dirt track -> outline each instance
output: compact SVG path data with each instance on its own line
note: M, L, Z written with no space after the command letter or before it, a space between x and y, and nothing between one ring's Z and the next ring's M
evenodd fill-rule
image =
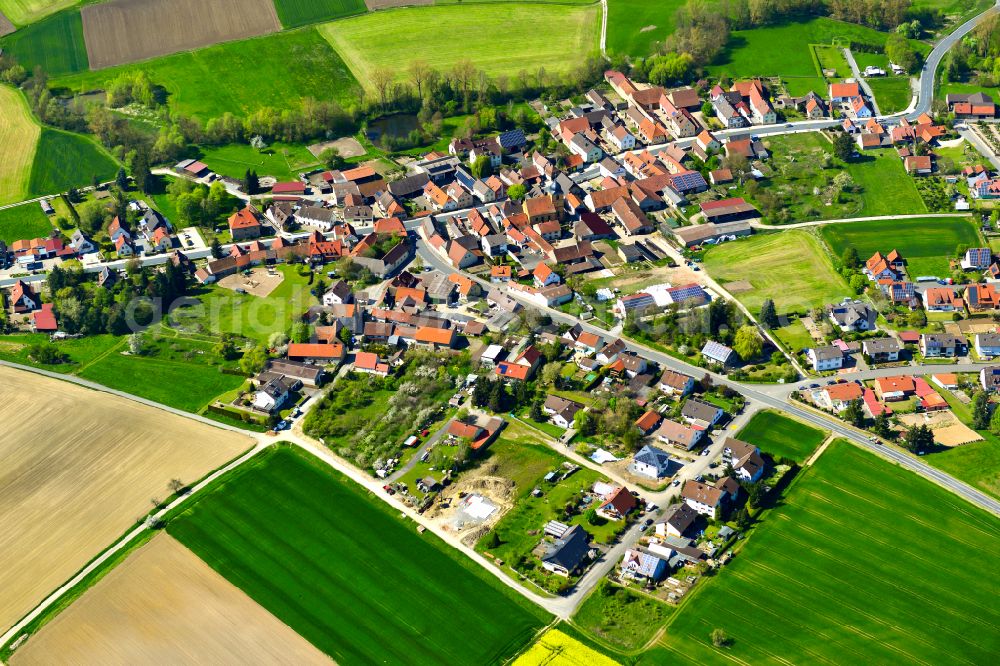
M72 664L330 664L327 657L171 537L161 533L134 553L15 652L11 660L12 665Z
M282 29L272 0L112 0L108 2L84 5L81 9L86 46L91 69L99 69L207 46L218 43L276 32Z
M0 367L0 419L5 427L0 442L0 582L0 626L6 629L93 558L152 508L150 498L166 499L171 478L191 483L250 447L252 440L124 399L21 371Z

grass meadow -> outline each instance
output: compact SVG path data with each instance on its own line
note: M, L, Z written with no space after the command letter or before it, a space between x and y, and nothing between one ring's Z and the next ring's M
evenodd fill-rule
M746 281L752 286L749 290L735 289L733 295L752 311L757 311L765 298L772 297L779 312L803 311L828 303L838 301L850 292L841 275L835 272L820 242L806 230L789 230L774 234L761 234L711 247L704 255L704 268L724 286L729 282Z
M916 188L913 177L906 173L901 160L893 149L881 149L873 151L867 151L858 158L854 159L847 164L847 170L856 185L860 187L864 195L864 204L857 216L870 216L925 213L927 209Z
M17 60L28 72L32 72L36 66L40 66L49 76L57 76L86 71L89 65L84 39L81 15L79 9L71 9L52 15L0 39L0 47L14 55Z
M259 151L248 144L232 144L204 148L200 159L214 171L222 175L242 179L247 169L254 169L259 176L269 175L283 181L297 179L299 173L306 171L319 165L319 161L303 146L277 142L269 145L264 151Z
M763 452L769 454L775 459L784 457L803 463L823 441L826 436L825 432L773 411L761 411L754 415L750 421L737 433L736 438L756 445Z
M0 239L9 245L13 241L47 236L53 228L48 218L42 211L38 203L28 203L23 205L0 210Z
M31 113L23 93L3 84L0 88L0 205L16 202L25 198L31 171L41 130Z
M542 67L548 72L566 72L580 59L597 51L599 44L599 10L597 5L519 4L486 3L482 4L421 6L380 11L323 25L318 29L349 65L357 81L370 82L372 72L381 67L391 69L401 81L411 60L421 59L440 71L446 71L466 58L477 68L492 76L516 76L522 71L534 74ZM483 32L483 26L498 26L487 34Z
M661 0L657 3L646 0L608 0L607 45L608 54L623 54L635 57L644 57L650 55L656 42L661 42L674 31L677 10L685 5L685 0Z
M1000 580L995 576L992 555L1000 548L1000 521L936 485L839 440L796 480L779 507L768 513L739 554L717 577L702 584L668 625L661 647L638 663L818 663L990 663L1000 651ZM733 642L724 650L713 647L710 635L714 628L721 628Z
M413 664L477 664L502 662L526 646L549 617L429 533L419 534L412 523L400 519L398 513L316 459L296 449L279 448L263 454L202 497L168 524L168 532L285 623L341 664L368 663Z
M275 0L274 4L280 21L285 28L293 28L324 21L328 21L356 14L366 13L367 9L364 0Z
M909 77L904 76L900 77L868 78L868 83L875 97L877 103L882 114L895 113L906 109L911 100L912 94Z
M865 260L877 251L887 252L897 248L907 262L907 268L911 278L927 275L947 276L950 272L949 259L955 256L956 248L960 245L974 246L981 243L979 232L970 218L918 218L916 219L870 221L828 225L821 227L820 234L834 255L841 256L848 247L854 247L861 258Z
M73 187L90 186L95 176L103 182L114 178L119 168L118 164L93 138L47 127L42 129L31 172L29 184L29 195L36 196L54 194L63 192Z
M164 87L168 94L168 105L175 111L204 118L218 117L228 111L239 115L248 114L265 107L282 110L293 99L308 97L324 101L335 101L346 107L357 101L360 88L345 64L314 28L304 28L236 42L231 42L133 64L59 78L52 83L76 92L101 88L123 71L144 70L153 82Z

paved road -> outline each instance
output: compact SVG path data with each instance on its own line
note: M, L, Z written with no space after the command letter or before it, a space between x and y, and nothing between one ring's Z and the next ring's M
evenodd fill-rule
M868 81L862 76L857 63L850 48L845 48L841 49L851 69L855 79L863 89L871 102L875 115L880 116L882 115L879 108L874 94L869 85Z
M889 215L821 220L781 225L771 225L756 221L751 221L750 226L756 229L769 230L783 230L835 224L839 224L868 221L920 219L933 218L959 218L968 217L969 212L957 212L955 213L932 213L901 215Z
M770 386L737 383L726 377L689 364L662 352L623 337L631 351L658 363L661 367L669 368L698 377L709 375L716 384L729 386L751 400L768 407L786 412L818 427L829 430L870 451L932 480L976 505L1000 516L1000 502L993 498L905 453L873 443L864 435L831 416L810 411L790 401L785 386L776 390ZM563 312L550 308L543 308L516 291L506 292L526 307L534 308L551 317L554 321L572 326L579 324L584 330L603 337L607 336L607 331ZM446 273L453 272L453 268L421 238L418 242L418 252L426 264ZM889 374L908 374L912 369L914 375L948 371L948 366L932 366L890 369ZM477 277L466 273L488 289L493 286ZM878 373L885 370L875 370L869 372Z

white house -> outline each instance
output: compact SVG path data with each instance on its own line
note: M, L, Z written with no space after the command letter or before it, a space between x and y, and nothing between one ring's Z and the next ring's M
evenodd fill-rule
M634 474L655 480L658 480L669 475L670 459L669 454L662 450L652 446L646 445L635 454L629 470Z
M843 367L843 354L839 347L831 346L816 347L808 349L807 356L814 370L819 372L839 369Z
M338 280L337 282L333 283L323 295L322 299L324 306L329 306L347 304L353 301L353 295L348 284L342 280Z
M974 346L977 354L980 358L991 359L1000 355L1000 334L994 333L977 333L975 336Z
M272 379L260 386L255 395L253 403L254 408L266 412L271 413L280 409L288 400L292 385L289 381L282 377L278 377Z

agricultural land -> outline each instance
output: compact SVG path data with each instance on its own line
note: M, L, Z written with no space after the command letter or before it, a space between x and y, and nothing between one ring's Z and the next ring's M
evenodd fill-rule
M267 34L281 29L272 0L166 0L112 0L85 6L81 10L84 33L90 67L96 69L138 61L224 42ZM156 39L149 39L150 33L156 33Z
M322 101L331 100L347 105L355 103L360 89L347 66L314 28L309 27L241 41L225 43L154 59L137 65L126 65L56 79L55 84L74 91L84 91L103 87L123 71L144 71L154 83L167 89L169 107L182 113L206 118L219 117L226 112L245 114L267 107L279 109L286 105L289 96L308 97ZM274 86L273 81L281 81L282 85Z
M11 665L50 664L54 662L98 663L140 663L165 660L170 663L220 663L234 661L250 664L292 662L298 664L330 664L329 659L168 535L161 533L132 554L14 653Z
M0 86L0 205L18 201L23 198L27 191L40 131L21 93L9 86Z
M772 411L763 411L754 415L750 422L737 433L736 438L745 441L753 442L764 452L771 455L774 460L787 458L801 464L813 453L826 437L826 433L818 429Z
M57 194L71 188L90 185L96 180L103 182L113 179L119 167L117 161L91 137L53 129L47 127L42 129L38 143L29 181L29 194L36 196Z
M166 498L171 492L168 485L173 478L189 484L240 453L251 445L247 437L199 424L135 402L17 370L0 368L0 403L7 429L0 446L6 465L0 476L0 542L7 564L0 572L0 585L4 590L0 604L0 624L8 627L150 510L150 497ZM38 423L45 423L45 437L40 441Z
M599 11L596 5L580 6L563 5L486 3L473 5L444 5L388 10L323 25L318 29L338 52L358 81L371 83L373 71L386 67L402 79L411 60L419 59L443 72L465 59L491 76L518 77L522 71L533 75L540 69L553 72L566 72L575 60L596 53L599 27ZM487 23L505 26L486 40L468 41L454 38L458 34L474 34Z
M907 259L907 268L911 276L946 276L950 274L949 260L959 246L970 247L980 244L980 236L971 220L967 218L929 218L925 219L884 220L821 226L820 234L834 255L840 257L848 247L853 247L861 257L868 258L877 251L887 252L896 248Z
M986 559L971 557L961 566L943 570L935 553L959 551L981 553L994 552L1000 530L998 519L975 509L940 488L842 442L835 442L797 481L781 506L768 515L724 575L703 587L668 626L663 651L650 655L680 663L701 663L723 658L757 661L848 661L859 659L891 662L921 659L952 663L959 655L974 663L1000 650L999 615L993 600L1000 591ZM713 628L721 628L732 639L725 653L713 647L709 637ZM926 632L926 617L935 617L933 637Z
M10 51L27 71L33 71L35 67L41 67L49 76L57 76L86 71L89 66L83 31L83 25L79 9L69 9L56 13L0 39L0 45L6 51Z
M167 531L277 617L340 663L377 660L387 663L485 663L503 660L526 645L544 622L544 614L516 596L496 580L428 534L419 534L414 528L308 454L285 448L264 454L263 459L201 499L170 523ZM370 534L379 541L377 546L357 537ZM395 571L392 585L386 585L386 572Z
M366 12L366 3L362 0L274 0L274 4L282 25L286 28L292 28L314 23L322 22Z
M765 298L772 298L778 310L784 312L793 310L804 311L816 306L839 300L847 289L843 280L833 269L820 242L808 230L791 230L777 234L761 235L711 248L705 255L705 268L723 284L735 282L739 285L733 288L733 295L752 310L757 310Z
M0 0L0 12L13 22L17 26L24 26L59 10L77 4L77 0Z

